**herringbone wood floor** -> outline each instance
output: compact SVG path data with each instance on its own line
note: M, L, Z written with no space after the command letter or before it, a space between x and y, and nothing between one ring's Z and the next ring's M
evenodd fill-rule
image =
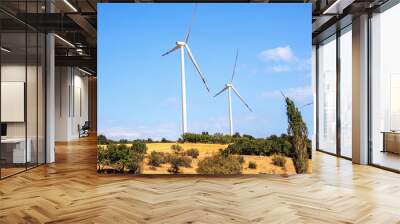
M0 223L179 223L386 223L400 223L400 175L367 166L352 165L349 161L318 153L314 155L313 174L293 176L288 178L276 176L248 176L219 178L201 177L152 177L112 176L97 175L95 171L96 149L94 138L88 138L78 142L57 145L57 163L40 167L10 178L0 181Z

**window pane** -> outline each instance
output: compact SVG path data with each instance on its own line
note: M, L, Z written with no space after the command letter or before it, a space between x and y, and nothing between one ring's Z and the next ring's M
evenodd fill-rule
M41 164L45 163L45 56L46 58L45 49L45 34L39 33L38 57L39 61L38 66L38 163Z
M400 66L399 59L400 45L399 41L400 37L400 32L398 32L398 23L400 20L400 3L392 8L380 14L375 15L372 19L372 51L374 52L372 55L372 93L371 106L372 110L371 114L372 126L372 162L376 164L394 169L400 170L400 115L399 111L400 87Z
M351 158L352 156L352 36L351 27L348 28L351 30L344 30L340 38L340 89L340 109L341 131L341 155Z
M27 43L28 54L27 57L27 79L26 83L27 87L27 97L26 101L27 105L27 135L28 149L31 151L30 156L31 157L27 164L28 168L33 167L37 165L37 156L38 158L37 149L37 133L38 129L37 122L37 78L38 71L37 64L38 60L37 53L37 44L38 38L36 32L28 32L27 35L28 40Z
M335 35L328 40L320 45L318 49L318 80L319 114L318 112L319 120L319 134L318 132L319 140L319 149L332 153L336 153L336 44Z
M1 117L2 130L1 143L1 176L5 177L25 170L26 162L30 162L31 157L29 145L26 144L26 130L25 107L26 75L26 35L24 31L19 33L1 33L1 42L2 48L8 50L1 50L2 57L1 58Z

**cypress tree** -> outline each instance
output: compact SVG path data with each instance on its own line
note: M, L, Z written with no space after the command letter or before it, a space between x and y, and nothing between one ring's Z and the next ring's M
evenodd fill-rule
M309 156L307 151L308 135L308 131L305 123L299 110L295 105L293 101L287 97L285 97L286 107L287 111L288 125L288 135L290 136L290 140L292 144L292 157L295 167L297 173L303 173L307 172L308 166L308 160Z

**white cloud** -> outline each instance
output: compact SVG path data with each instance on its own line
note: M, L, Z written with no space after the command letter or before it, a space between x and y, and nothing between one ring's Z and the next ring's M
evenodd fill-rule
M289 45L287 46L274 48L272 49L268 49L263 51L259 54L259 58L263 61L291 61L296 59L296 58Z
M278 73L282 72L286 72L290 71L290 67L289 66L281 65L275 65L277 66L272 66L271 69L272 71Z
M280 73L291 72L293 71L298 72L309 71L311 68L311 58L301 58L295 55L290 46L289 45L283 46L265 50L261 52L258 56L261 61L266 62L267 67L264 71L268 73Z
M312 88L311 86L301 86L303 87L298 87L290 88L279 90L267 91L262 93L262 97L267 98L283 97L282 93L286 96L290 98L299 103L307 103L312 100L313 95Z

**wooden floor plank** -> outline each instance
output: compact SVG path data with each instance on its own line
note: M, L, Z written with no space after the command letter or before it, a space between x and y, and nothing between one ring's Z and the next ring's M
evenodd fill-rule
M285 177L269 175L215 178L199 177L142 177L107 175L96 174L96 138L91 137L66 144L56 144L56 163L42 166L0 181L0 223L400 223L400 175L368 166L355 165L348 161L317 152L313 156L313 174Z

